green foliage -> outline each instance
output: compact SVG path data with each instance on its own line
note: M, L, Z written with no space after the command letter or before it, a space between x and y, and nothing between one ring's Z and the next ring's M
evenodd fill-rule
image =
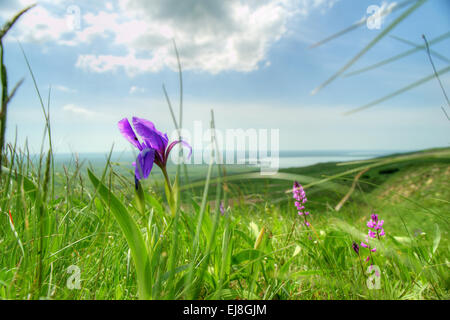
M151 281L147 249L142 236L141 232L133 219L125 207L104 184L101 183L89 169L88 174L91 181L102 199L110 208L113 214L120 226L130 248L134 263L135 263L139 289L139 296L143 299L149 298L151 294L151 288L150 290Z
M137 205L133 182L125 189L117 182L123 180L108 164L101 179L88 170L91 187L59 175L62 171L57 168L55 198L46 202L47 238L42 263L42 280L40 289L34 286L39 245L39 206L36 202L36 193L43 194L42 186L36 183L38 177L34 171L19 171L20 167L26 168L26 160L16 161L18 167L4 170L2 176L2 208L11 208L17 237L10 227L7 214L1 216L0 246L4 253L0 258L0 297L6 299L48 298L53 299L274 299L448 299L448 200L448 159L432 157L423 152L424 158L411 157L403 162L394 162L370 169L359 183L371 188L358 188L338 213L332 209L342 195L328 188L319 189L320 183L307 190L315 232L301 227L290 194L283 193L290 183L280 186L276 180L255 184L249 192L263 194L267 187L284 190L280 195L269 192L262 202L243 202L232 205L223 216L216 209L217 191L202 201L182 201L176 215L172 215L164 197L158 198L148 183L142 184L144 209ZM385 221L387 236L378 245L374 260L382 272L380 290L369 290L366 285L367 275L362 273L357 256L351 248L352 241L363 241L367 229L365 224L373 207ZM309 172L312 177L330 176L349 171L348 166L322 165L290 170ZM70 276L66 269L73 264L81 269L81 288L72 290L66 286ZM348 181L335 178L333 183L349 188ZM282 202L272 202L282 195L286 199ZM241 181L228 182L230 189ZM328 199L332 206L320 205ZM71 193L64 192L70 182ZM421 182L422 188L411 188ZM69 174L77 167L66 170ZM368 253L362 250L363 259ZM231 191L230 200L236 196ZM25 188L25 176L29 187Z

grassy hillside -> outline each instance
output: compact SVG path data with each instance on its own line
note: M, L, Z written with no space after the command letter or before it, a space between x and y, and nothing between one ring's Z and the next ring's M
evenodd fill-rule
M149 178L143 186L143 201L136 196L131 174L110 164L88 176L85 167L77 171L75 166L52 175L49 162L44 157L41 169L32 167L27 158L17 157L3 169L1 189L0 249L0 299L134 299L139 298L172 299L449 299L448 258L450 148L405 155L400 155L356 163L328 163L307 167L282 170L277 176L262 179L258 173L234 173L210 182L205 195L205 180L190 179L192 186L181 183L181 204L173 216L161 186ZM352 248L352 242L363 243L368 230L366 223L375 211L384 221L385 237L371 240L376 252L360 247L358 256ZM298 180L305 188L311 228L305 227L296 211L291 191L293 180ZM372 263L380 269L380 289L370 289L367 281L375 277L374 269L367 269ZM335 207L351 189L353 183L355 189L337 212ZM217 204L226 198L226 212L221 214ZM366 169L356 181L354 176Z

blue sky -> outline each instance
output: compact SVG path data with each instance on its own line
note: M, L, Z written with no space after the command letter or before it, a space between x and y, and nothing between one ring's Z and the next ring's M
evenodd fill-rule
M129 150L129 146L117 131L117 120L134 115L152 120L161 131L172 132L173 126L162 89L164 83L174 105L178 105L178 76L171 38L176 40L184 72L184 128L192 129L194 121L202 121L205 128L209 125L210 108L214 108L217 127L224 130L233 128L280 129L280 150L355 149L410 150L449 146L450 124L441 109L445 101L436 79L364 111L347 116L342 114L399 89L431 74L432 70L425 52L421 51L383 67L352 77L340 77L315 95L310 92L329 78L393 21L404 9L388 14L379 29L370 30L365 26L314 49L309 48L312 44L360 20L370 5L387 6L396 3L371 0L262 0L236 1L188 0L115 0L98 2L88 1L45 0L20 20L8 36L5 46L10 85L22 78L26 81L10 105L7 132L7 141L13 141L17 126L19 144L23 144L26 136L33 151L39 151L44 127L44 120L37 96L17 41L21 43L29 59L43 96L47 101L48 89L52 85L50 111L56 152L106 152L114 142L116 150ZM450 0L429 0L390 33L421 45L423 33L430 40L450 31ZM348 70L357 70L412 48L392 38L386 37ZM10 0L0 3L0 21L3 22L30 1L26 0ZM450 37L432 46L433 50L450 58ZM449 89L450 75L445 73L441 78L445 88ZM447 68L448 63L435 58L436 68Z

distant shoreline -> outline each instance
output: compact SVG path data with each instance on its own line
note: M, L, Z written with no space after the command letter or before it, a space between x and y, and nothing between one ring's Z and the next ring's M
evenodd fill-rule
M423 152L432 150L447 149L449 147L433 148L421 150L284 150L279 152L279 169L288 169L312 166L318 164L332 162L343 162L373 159L397 155L405 155L411 153ZM109 154L100 152L87 152L83 153L56 153L54 156L55 164L59 166L69 162L73 162L76 156L80 162L84 161L99 166L103 166ZM131 163L134 162L137 154L135 150L123 151L112 152L111 161L126 167L128 163L132 170ZM246 154L247 164L229 164L230 167L256 169L258 166L248 163L248 151ZM207 163L199 164L192 163L187 166L194 166L198 168L209 165ZM32 158L39 159L39 155L31 155ZM169 170L176 166L169 163Z

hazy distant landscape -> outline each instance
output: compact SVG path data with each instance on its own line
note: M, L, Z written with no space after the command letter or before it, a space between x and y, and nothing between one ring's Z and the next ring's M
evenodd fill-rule
M407 151L395 150L318 150L314 151L279 151L279 163L280 169L294 167L304 167L320 163L333 162L339 162L363 160L395 154L405 153ZM74 164L76 158L80 162L87 164L92 164L93 167L103 167L105 161L108 157L108 153L79 153L73 154L65 153L56 153L54 157L55 164L58 166ZM125 170L127 168L132 169L129 163L133 162L136 156L132 151L125 151L121 152L113 152L111 156L111 161L120 166ZM236 164L227 166L228 170L236 170L241 171L246 169L250 171L256 170L260 166L247 163L250 159L247 151L245 157L246 165ZM208 163L197 165L192 164L192 159L186 163L188 166L197 168L201 167L208 168ZM176 170L176 165L169 163L168 167L171 171ZM222 154L222 159L226 159L226 150ZM38 159L38 155L32 155L31 158ZM203 152L194 150L193 152Z

